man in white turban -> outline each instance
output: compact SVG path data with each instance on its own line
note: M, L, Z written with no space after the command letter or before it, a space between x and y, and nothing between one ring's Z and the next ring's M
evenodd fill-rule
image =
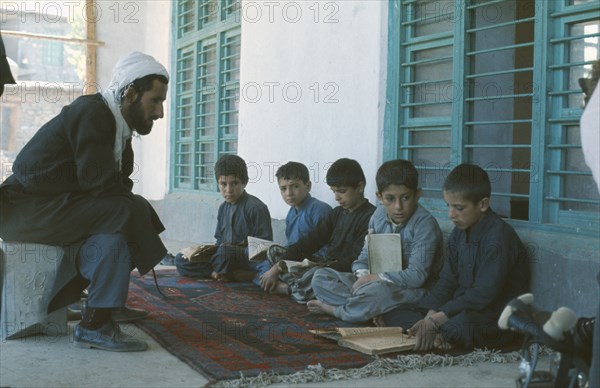
M88 288L87 305L74 332L74 344L79 347L90 347L113 351L138 351L147 349L147 344L121 332L114 316L123 312L128 292L130 271L136 267L142 275L152 269L167 253L158 235L165 229L155 211L145 199L132 193L133 182L130 178L134 165L131 137L133 130L141 135L149 135L154 121L162 117L169 76L165 68L152 57L138 52L133 52L120 59L114 69L111 84L104 93L79 97L51 120L43 125L17 156L13 166L13 174L0 185L0 236L5 241L19 241L58 245L64 248L65 254L60 264L48 312L78 300L83 289Z

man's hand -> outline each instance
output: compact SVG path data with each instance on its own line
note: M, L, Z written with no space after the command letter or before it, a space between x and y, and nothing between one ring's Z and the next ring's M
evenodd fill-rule
M351 292L355 292L359 287L370 282L374 281L381 280L377 274L370 274L361 277L352 285Z
M276 263L272 268L263 274L260 278L260 285L265 292L274 292L276 287L279 280L279 275L280 269Z

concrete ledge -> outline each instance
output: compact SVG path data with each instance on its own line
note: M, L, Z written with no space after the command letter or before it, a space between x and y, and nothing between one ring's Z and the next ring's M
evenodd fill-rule
M63 248L39 244L16 242L2 242L0 260L1 288L2 292L0 301L0 338L3 340L20 338L24 336L42 334L52 336L66 335L67 331L66 307L49 314L46 313L58 267L64 254Z

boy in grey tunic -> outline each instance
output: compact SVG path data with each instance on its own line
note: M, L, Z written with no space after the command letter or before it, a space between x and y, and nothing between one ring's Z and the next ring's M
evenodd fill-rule
M418 204L420 193L418 186L418 173L411 161L393 160L385 163L379 168L376 178L378 191L377 196L381 203L369 221L369 233L400 233L402 240L402 260L403 266L401 271L375 274L369 274L368 259L368 239L366 239L361 253L352 266L352 273L346 273L327 268L317 270L312 281L312 287L315 293L316 300L309 301L307 305L311 312L328 314L349 322L363 322L386 312L401 304L414 303L421 299L435 282L442 265L442 251L443 237L437 221L429 212Z

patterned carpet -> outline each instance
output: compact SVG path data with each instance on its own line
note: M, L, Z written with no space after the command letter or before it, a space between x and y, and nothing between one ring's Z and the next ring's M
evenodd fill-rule
M212 381L259 375L262 372L274 372L282 375L304 370L309 365L321 364L325 368L354 368L368 364L373 358L351 350L339 347L336 343L316 336L308 332L309 329L348 325L323 315L316 316L309 313L306 306L298 304L283 296L265 294L258 286L247 283L223 283L179 277L175 270L164 270L157 273L160 286L169 299L165 299L157 292L151 274L141 278L134 273L130 287L128 305L149 310L152 314L138 325L167 350Z

